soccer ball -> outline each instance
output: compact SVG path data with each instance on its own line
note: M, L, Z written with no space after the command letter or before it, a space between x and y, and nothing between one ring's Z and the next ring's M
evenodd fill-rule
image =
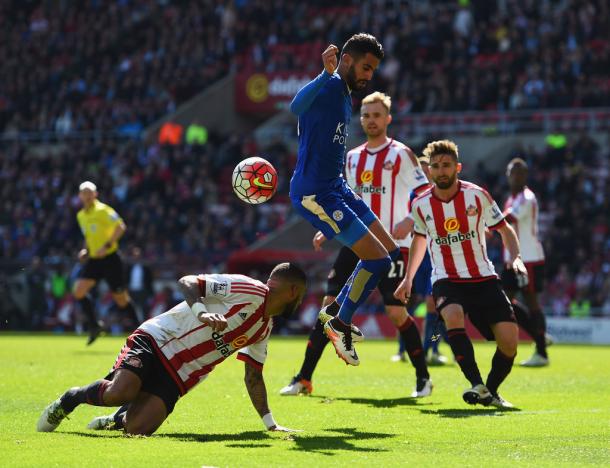
M238 163L233 172L232 177L232 183L233 189L238 198L247 203L252 204L259 204L267 201L276 193L278 179L276 170L269 162L262 158L258 157L250 157Z

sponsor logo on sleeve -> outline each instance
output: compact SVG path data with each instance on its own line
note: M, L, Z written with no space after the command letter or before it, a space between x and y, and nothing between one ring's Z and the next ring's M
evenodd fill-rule
M225 296L227 295L228 287L228 283L226 282L212 282L211 285L211 290L212 294L220 296Z
M248 314L246 313L248 312L241 312L237 314L239 315L238 316L243 320L245 320L246 319Z
M425 175L421 169L416 169L414 172L414 176L415 180L420 181L426 180L426 176Z

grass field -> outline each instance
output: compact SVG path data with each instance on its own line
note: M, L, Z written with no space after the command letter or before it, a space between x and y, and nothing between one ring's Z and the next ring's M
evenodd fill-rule
M278 423L305 431L294 435L265 432L247 396L243 382L243 363L231 358L215 370L209 379L180 401L175 410L156 435L148 438L129 438L115 432L89 432L84 427L94 415L105 414L109 410L82 405L53 433L35 433L35 425L42 408L70 386L86 384L105 375L123 343L123 338L102 338L91 347L85 347L85 337L0 334L0 466L192 466L373 466L539 466L610 465L610 347L554 346L551 350L552 366L541 369L515 368L500 393L520 409L511 412L479 407L470 407L462 402L461 393L467 385L457 366L431 369L435 388L432 397L415 401L407 397L415 381L410 364L389 362L389 355L396 350L393 342L365 342L358 348L362 361L360 368L346 368L328 348L314 377L315 394L310 397L280 397L278 393L301 364L305 339L272 339L265 374L270 404ZM474 345L482 371L487 372L494 347L487 344ZM519 358L529 357L531 345L522 345Z

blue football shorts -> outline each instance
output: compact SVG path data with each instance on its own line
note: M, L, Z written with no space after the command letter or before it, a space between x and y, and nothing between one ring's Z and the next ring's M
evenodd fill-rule
M327 239L335 238L345 245L350 247L368 232L368 228L377 218L369 207L344 181L329 190L312 194L297 196L291 196L292 203L296 211L324 234Z

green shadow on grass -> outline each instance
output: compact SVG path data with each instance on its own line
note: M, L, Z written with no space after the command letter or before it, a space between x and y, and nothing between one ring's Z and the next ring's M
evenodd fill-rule
M167 438L187 442L211 443L218 442L227 442L224 446L234 448L247 448L251 449L272 447L271 441L284 441L294 444L290 450L313 452L329 456L334 455L341 451L368 452L386 452L386 449L358 446L361 441L378 440L396 437L395 434L361 431L355 428L334 428L323 431L331 434L325 435L310 435L306 433L270 433L262 431L248 431L237 433L198 434L194 433L163 433L155 434L150 437L162 439ZM88 432L73 431L63 433L66 434L94 438L114 438L122 436L120 432L110 431Z
M269 440L270 436L265 431L246 431L239 433L198 434L194 433L156 433L149 437L158 438L170 438L188 442L234 442L251 447L257 444L243 444L247 441L258 441ZM114 438L122 436L129 437L124 435L122 431L98 431L94 432L74 431L67 431L61 433L85 437L96 438ZM267 443L261 446L269 446ZM138 435L133 438L138 438Z
M434 403L422 403L421 399L408 397L380 399L372 398L352 398L346 397L344 398L337 398L334 400L343 401L348 401L357 404L362 404L377 408L392 408L402 406L416 406L418 407L431 405Z
M335 455L339 451L374 452L385 452L389 451L385 449L366 447L360 447L356 444L361 441L376 439L383 439L397 437L393 434L372 432L364 432L354 428L335 428L325 430L325 432L331 432L339 435L309 436L305 433L292 434L291 439L296 443L292 450L313 452L329 456Z
M444 418L451 418L456 419L474 417L490 417L488 416L499 417L512 413L522 411L518 408L461 408L459 409L442 409L434 410L422 409L419 411L423 414L435 415Z

